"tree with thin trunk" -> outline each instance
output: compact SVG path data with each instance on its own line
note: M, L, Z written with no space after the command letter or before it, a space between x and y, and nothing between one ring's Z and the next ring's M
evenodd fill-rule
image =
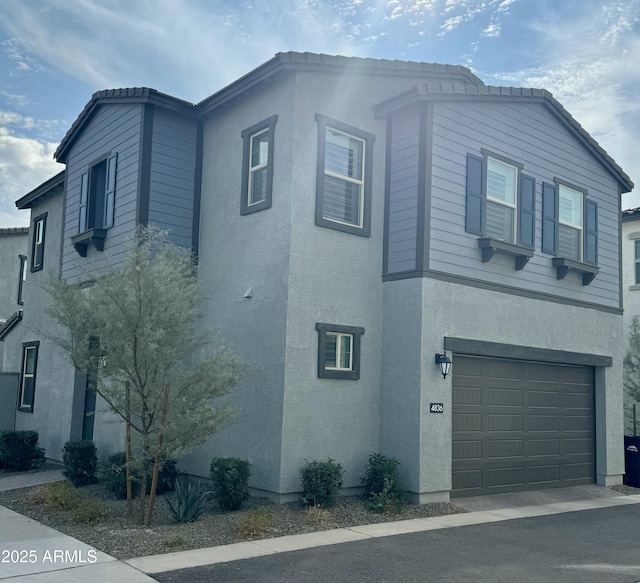
M235 418L234 410L219 400L239 383L244 367L235 355L224 347L213 348L213 333L198 330L203 304L191 251L169 243L166 232L147 227L139 229L127 260L113 268L107 268L91 281L86 276L84 284L69 283L58 277L48 281L47 290L51 299L49 313L68 333L53 339L68 351L76 368L88 375L97 392L125 423L125 450L127 462L127 509L132 513L132 477L134 468L141 477L139 521L148 525L152 522L158 474L164 460L181 456L204 442L219 429ZM152 476L148 505L146 498L147 476Z
M633 412L633 405L640 403L640 317L636 315L632 320L629 332L629 345L623 361L623 384L625 392L628 398L625 404L625 412L628 422L632 424L637 421L634 417ZM635 433L636 427L631 428Z

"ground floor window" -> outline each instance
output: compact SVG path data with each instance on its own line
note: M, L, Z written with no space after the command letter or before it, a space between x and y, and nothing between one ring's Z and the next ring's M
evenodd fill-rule
M364 333L364 328L358 327L317 323L316 328L318 332L318 377L356 380L360 378L360 351L361 337Z

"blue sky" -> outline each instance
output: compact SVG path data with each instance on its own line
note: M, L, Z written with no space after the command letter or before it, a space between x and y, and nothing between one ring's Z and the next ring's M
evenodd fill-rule
M0 227L28 225L28 213L15 210L15 200L64 168L51 158L55 148L95 90L144 85L196 103L283 50L466 65L487 84L544 88L551 91L638 184L637 193L624 195L623 208L640 206L640 0L615 1L595 0L64 0L2 0L0 23Z

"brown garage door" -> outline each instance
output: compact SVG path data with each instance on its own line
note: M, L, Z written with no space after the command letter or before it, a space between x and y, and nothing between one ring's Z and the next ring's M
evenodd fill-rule
M594 377L592 368L463 356L455 355L453 367L453 407L452 496L468 496L595 483L595 432Z

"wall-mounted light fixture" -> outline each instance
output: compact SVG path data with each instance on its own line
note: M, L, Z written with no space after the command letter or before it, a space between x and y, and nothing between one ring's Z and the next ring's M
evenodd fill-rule
M439 365L442 374L444 379L449 374L452 364L451 359L447 356L446 351L442 354L436 353L435 356L435 363Z

